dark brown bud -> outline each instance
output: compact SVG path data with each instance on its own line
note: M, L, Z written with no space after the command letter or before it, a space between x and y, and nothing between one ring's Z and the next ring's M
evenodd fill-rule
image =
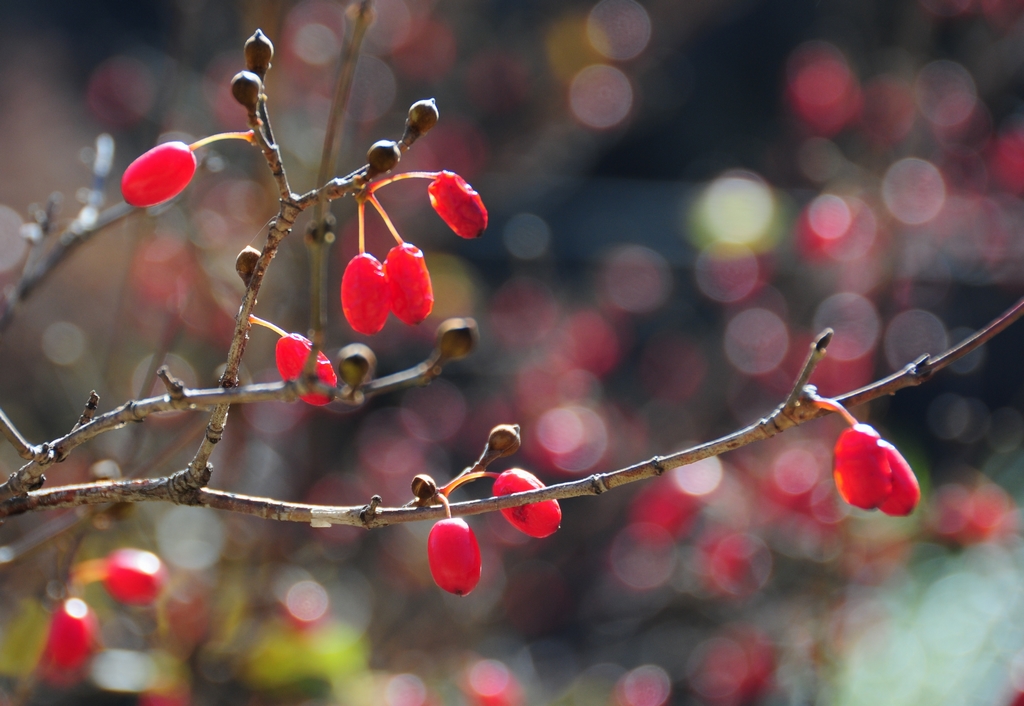
M387 172L394 168L401 158L401 150L396 142L389 140L380 140L372 145L367 154L367 161L369 165L369 169L368 178Z
M409 112L405 130L406 136L410 138L415 139L425 134L436 125L439 118L439 113L435 102L433 98L418 101L411 106Z
M369 347L361 343L351 343L340 350L340 360L338 366L341 379L352 389L357 389L373 378L376 366L376 356Z
M231 88L232 94L236 101L244 107L251 114L255 114L262 89L262 82L258 76L254 73L249 71L241 71L234 76L231 82Z
M450 318L441 323L437 330L436 346L442 358L447 361L461 359L468 355L475 347L479 339L478 327L474 319L468 318Z
M244 284L248 287L256 267L257 262L261 256L261 252L257 249L251 246L247 246L237 255L235 265L236 271Z
M255 74L262 80L270 68L274 53L274 48L272 43L261 30L257 29L253 35L247 40L244 46L245 61L247 69Z
M429 475L423 474L418 474L412 479L411 488L414 496L420 500L428 500L434 497L437 492L437 484Z
M508 456L513 454L519 449L521 444L520 429L519 425L513 425L504 424L494 427L491 431L488 440L485 455L496 458Z

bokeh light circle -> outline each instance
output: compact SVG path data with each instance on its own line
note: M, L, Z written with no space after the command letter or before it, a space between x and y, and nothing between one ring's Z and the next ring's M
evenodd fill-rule
M284 602L289 613L298 620L304 622L315 622L325 615L329 606L328 594L322 585L312 579L295 582L287 591Z
M760 308L752 308L744 311L734 317L727 326L725 337L725 351L729 362L742 372L749 375L758 375L772 372L783 360L788 350L789 342L789 334L785 322L774 312Z
M620 531L611 544L609 556L612 568L617 578L632 589L640 591L652 590L665 584L671 576L676 564L675 542L672 536L661 526L644 522L629 524Z
M626 673L619 681L616 687L618 706L661 706L667 702L671 694L671 679L664 669L657 665L647 664L636 668Z
M647 47L651 34L651 23L649 15L643 6L633 0L602 0L589 13L587 23L587 35L593 47L605 57L616 60L629 60L639 55Z
M42 335L42 350L47 359L56 365L67 366L75 364L81 357L85 350L86 344L85 334L80 327L73 323L62 321L58 321L47 326Z
M937 355L948 347L948 336L945 326L939 318L930 312L918 309L912 309L899 314L892 319L886 329L884 341L884 346L887 362L892 370L900 369L923 354Z
M703 294L718 302L730 303L742 300L752 292L759 284L759 265L757 259L751 250L743 246L714 243L702 250L695 264L695 276L698 287Z
M503 241L508 252L515 257L522 260L529 260L536 259L544 255L548 250L551 237L550 227L544 219L532 213L520 213L510 218L503 230Z
M607 256L602 280L603 290L608 299L618 308L630 313L639 314L651 312L663 304L667 298L671 289L671 274L668 263L662 256L646 247L629 245L614 250Z
M592 468L603 456L608 444L608 431L605 423L599 415L589 408L578 406L565 406L548 410L538 420L536 426L537 439L541 445L552 457L552 461L556 467L569 472L581 472Z
M572 113L581 123L588 127L601 130L617 126L628 116L633 104L633 89L629 78L619 69L606 65L599 64L586 67L576 74L571 83L569 91L569 100Z
M944 205L946 198L946 187L941 174L937 168L929 162L918 158L905 158L895 163L887 170L882 183L882 197L889 211L896 219L908 225L917 225L925 223L935 218Z
M722 463L716 455L675 469L670 472L670 477L675 485L687 494L695 496L703 496L712 493L720 486L724 473Z
M711 182L698 201L696 215L699 228L707 241L754 247L763 242L770 233L776 214L775 198L770 188L761 177L749 172L728 172Z
M967 120L973 112L977 103L977 94L974 81L969 72L960 64L945 59L928 63L918 75L915 87L916 100L921 113L931 122L942 129L956 126Z
M860 294L849 292L841 292L829 297L818 306L814 318L814 330L819 331L831 326L835 333L834 337L828 348L828 355L838 360L852 360L858 358L872 350L878 341L881 325L880 319L875 305Z

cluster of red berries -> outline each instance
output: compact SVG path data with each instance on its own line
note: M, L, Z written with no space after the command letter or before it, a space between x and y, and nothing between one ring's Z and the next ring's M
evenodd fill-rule
M153 553L136 549L126 548L113 551L106 558L82 562L74 568L72 582L80 585L100 580L112 598L122 603L132 605L150 605L158 598L169 576L163 562ZM52 616L40 665L48 672L78 670L86 661L98 643L99 623L93 610L81 598L71 597L62 602Z
M459 175L446 171L434 173L407 172L372 184L359 204L359 254L348 263L341 283L341 302L344 315L355 331L371 336L382 329L390 312L406 324L413 325L420 323L431 313L434 300L431 281L422 252L414 245L403 241L381 205L373 194L379 188L402 178L428 178L432 180L427 189L431 204L435 210L456 234L464 238L478 238L486 228L488 220L487 211L478 193ZM364 213L366 200L375 207L398 242L389 252L383 264L365 250L364 233Z
M463 519L450 517L436 523L431 530L428 539L428 558L431 574L436 584L446 591L461 596L467 595L476 587L481 575L481 557L478 543L472 530ZM542 538L549 536L557 530L561 522L561 510L557 500L547 500L501 511L502 515L517 529L531 537ZM543 488L544 484L532 474L522 469L510 469L496 476L492 492L496 497ZM491 476L495 474L481 474Z
M918 481L907 461L892 444L882 439L873 427L852 421L851 427L841 433L835 445L833 475L839 493L847 503L862 509L879 509L886 514L896 516L907 516L916 508L921 495Z

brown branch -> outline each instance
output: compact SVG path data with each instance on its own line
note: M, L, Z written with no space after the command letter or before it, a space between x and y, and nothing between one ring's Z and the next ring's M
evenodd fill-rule
M539 501L597 495L627 484L659 476L668 471L772 437L790 428L831 413L815 405L800 404L810 393L805 383L822 357L831 337L828 330L817 337L786 401L768 416L755 423L715 440L666 456L658 456L625 468L522 493L449 504L452 516L467 516L520 506ZM357 506L326 506L286 502L273 499L247 496L206 488L200 488L187 498L188 503L274 520L308 523L318 527L339 524L372 528L407 522L440 519L446 515L442 507L379 507L379 502ZM182 501L169 489L173 477L141 481L106 482L39 490L0 502L0 518L41 510L111 502ZM1023 298L983 329L933 359L925 357L907 366L903 371L836 398L848 405L859 405L923 382L936 372L958 360L990 340L1024 314Z

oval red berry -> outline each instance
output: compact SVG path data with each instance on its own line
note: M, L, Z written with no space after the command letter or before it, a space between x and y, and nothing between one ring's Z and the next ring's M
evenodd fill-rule
M469 239L480 237L488 225L488 214L480 196L460 175L447 171L441 171L428 187L428 194L432 207L452 230L461 237Z
M299 334L293 333L279 338L275 351L276 364L282 379L288 381L297 379L301 374L312 346L309 340ZM318 353L315 369L318 378L324 383L333 387L337 385L337 374L326 355L322 351ZM318 406L328 404L332 398L316 392L299 396L303 401Z
M858 424L841 432L835 446L833 474L838 491L845 501L854 506L864 509L873 509L878 507L890 497L893 488L892 473L884 450L879 444L880 438L878 434L870 425Z
M894 516L902 516L909 515L916 507L920 499L921 493L918 481L910 466L897 449L890 443L881 439L878 443L883 450L892 474L892 491L890 495L879 507L882 512Z
M390 249L385 262L385 273L388 284L391 309L400 320L409 325L414 325L423 321L432 311L434 300L430 278L422 252L415 246L408 242Z
M548 500L501 510L502 515L515 527L527 535L537 538L548 537L559 528L562 515L558 500ZM500 474L493 485L493 495L500 496L543 488L544 484L532 474L522 469L510 469Z
M384 326L391 308L389 289L383 266L376 258L367 253L362 253L351 260L346 267L341 284L341 301L344 314L351 327L357 332L369 335L379 332Z
M129 548L114 551L106 558L106 575L104 579L104 586L112 597L123 603L137 605L145 605L153 603L162 591L167 579L167 571L159 557L150 552Z
M90 607L79 598L69 598L59 605L51 620L43 655L44 662L51 667L68 670L75 670L81 667L89 657L95 645L98 632L98 621Z
M123 174L121 185L123 197L128 204L138 207L147 207L159 204L172 199L184 190L194 176L197 164L196 157L187 144L178 141L160 144L141 155L130 164Z
M481 571L481 557L479 547L474 534L465 521L459 518L449 518L438 522L432 527L428 539L428 558L431 574L436 584L444 590L457 595L464 596L471 592L479 582Z

